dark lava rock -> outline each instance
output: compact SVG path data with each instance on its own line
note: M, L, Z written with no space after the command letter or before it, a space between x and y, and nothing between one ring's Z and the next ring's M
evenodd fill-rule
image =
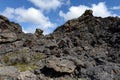
M66 79L77 80L83 80L81 79L88 80L120 80L120 18L118 17L108 17L104 18L98 17L94 17L91 10L86 10L85 13L78 18L67 21L64 25L59 26L54 32L48 35L42 35L43 31L40 29L36 29L35 33L34 34L28 33L23 33L20 25L16 23L12 22L11 22L5 17L1 15L0 16L0 64L10 66L15 66L19 65L19 67L24 64L24 68L32 65L32 69L27 68L27 74L24 71L21 75L20 73L21 78L19 79L27 79L26 75L30 76L31 75L34 77L30 79L45 80L51 80L49 79L56 80ZM10 78L11 80L12 75L6 75L11 77ZM37 70L36 68L37 65Z
M66 60L59 58L61 59L54 57L50 57L50 58L46 60L46 66L47 68L51 68L58 72L63 72L70 73L74 72L74 71L76 67L74 63L72 61L68 60L64 59Z
M35 33L34 33L37 38L39 38L42 34L43 36L43 30L39 29L36 29Z

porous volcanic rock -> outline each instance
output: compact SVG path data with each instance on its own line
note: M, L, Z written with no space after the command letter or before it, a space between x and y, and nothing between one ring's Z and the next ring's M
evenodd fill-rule
M60 72L63 73L61 72L66 73L70 73L74 72L74 71L76 67L72 61L68 60L61 59L53 57L52 57L46 60L46 66L47 68L51 68L55 70L56 72Z
M26 33L22 32L22 29L20 25L16 23L12 22L11 22L5 17L1 15L0 16L0 64L3 66L13 66L19 70L19 72L21 68L25 70L25 71L20 74L21 78L19 79L24 80L24 79L47 80L98 80L120 80L120 18L118 17L111 17L111 16L103 18L93 16L93 11L89 10L87 10L79 17L68 21L64 24L55 29L53 33L46 35L42 35L43 31L40 29L36 29L35 33L34 34L30 33ZM15 77L7 76L6 75L7 80L8 78L12 79ZM28 79L28 78L31 74L33 76L32 77ZM4 78L5 76L0 76L0 77Z
M18 80L37 80L37 78L35 74L34 74L29 71L24 71L26 72L21 72L18 76Z

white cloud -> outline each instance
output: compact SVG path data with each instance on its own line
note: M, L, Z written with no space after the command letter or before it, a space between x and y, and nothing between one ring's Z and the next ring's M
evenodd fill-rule
M89 7L82 5L78 6L73 6L69 8L69 12L65 13L62 11L59 12L59 15L65 19L65 21L68 20L79 17L79 16L83 14L85 10L89 8Z
M100 2L98 5L94 4L93 4L91 9L93 10L93 15L98 16L105 17L109 16L113 16L113 15L108 9L104 2Z
M46 29L55 27L55 24L51 23L53 22L50 22L49 18L44 15L41 11L32 7L27 9L26 9L23 7L18 8L14 9L15 8L9 8L9 7L5 9L1 14L9 18L10 19L12 19L18 22L30 23L38 26L35 28L40 28L44 30L46 30ZM29 32L31 31L27 31L25 32Z
M50 33L57 25L51 22L49 18L49 16L45 16L44 13L44 11L48 11L55 10L63 5L70 5L70 0L27 0L29 1L37 7L39 8L39 9L32 7L27 8L27 9L23 7L13 8L8 7L2 12L0 12L0 14L1 14L7 17L11 20L25 25L30 23L31 25L31 27L27 26L23 26L23 31L28 32L34 32L35 28L39 28L43 30L44 30L44 34Z
M13 13L14 13L14 9L13 8L9 8L7 7L1 14L11 19L14 18Z
M115 6L110 9L114 10L120 10L120 6Z
M62 11L59 12L59 16L63 17L65 21L68 20L75 18L76 18L82 15L86 9L90 9L93 10L93 15L96 16L106 17L109 16L116 16L116 15L111 13L106 6L104 2L101 2L97 4L92 4L92 6L91 7L83 5L75 6L70 7L68 12L66 13L65 13Z
M62 6L60 5L67 4L69 5L70 4L70 0L27 0L29 1L34 4L34 5L42 10L54 10L60 7Z

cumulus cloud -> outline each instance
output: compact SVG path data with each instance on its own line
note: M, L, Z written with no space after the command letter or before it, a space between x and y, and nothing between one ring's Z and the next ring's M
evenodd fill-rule
M7 7L1 14L11 19L14 18L13 12L14 14L14 8L9 8Z
M89 7L82 5L78 6L74 6L70 7L68 12L66 13L65 13L62 11L59 12L59 15L65 19L65 21L68 20L79 17L82 13L83 14L84 11L89 8Z
M83 5L76 6L72 6L70 7L68 12L66 13L65 13L62 11L59 12L59 16L63 17L65 21L68 20L79 17L80 16L81 16L86 9L90 9L93 10L93 15L96 16L106 17L109 16L116 16L116 15L111 13L108 9L104 2L101 2L97 4L92 4L91 7Z
M114 10L120 10L120 6L115 6L110 9Z
M5 9L1 14L9 18L10 19L12 19L18 22L30 23L36 25L37 25L38 28L40 28L44 30L48 29L49 28L55 27L55 24L54 24L50 21L48 17L47 17L39 10L32 7L27 9L26 9L23 7L18 8L14 9L15 8L9 8L9 7ZM38 26L39 25L39 27Z
M113 16L115 15L111 13L108 9L104 2L100 2L98 5L94 4L93 4L91 9L93 10L93 15L98 16L105 17L109 16Z
M51 22L48 15L47 17L44 13L46 11L56 10L56 9L61 7L63 5L70 5L70 0L27 0L33 4L37 7L39 8L31 7L27 8L27 9L23 7L14 8L8 7L3 11L1 12L0 13L1 14L9 18L10 20L23 24L22 27L23 25L23 31L28 32L34 32L35 28L39 28L43 30L44 30L44 34L50 33L57 25L56 24ZM25 25L28 24L27 26Z
M70 4L70 0L27 0L29 1L34 4L34 5L42 10L54 10L60 7L62 6L60 5L66 4Z

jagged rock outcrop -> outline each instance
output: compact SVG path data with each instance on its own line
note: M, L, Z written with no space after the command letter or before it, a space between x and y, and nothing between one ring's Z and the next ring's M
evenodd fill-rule
M76 67L74 63L75 62L73 62L69 60L63 59L65 58L61 59L53 57L52 57L46 60L46 67L48 68L52 68L53 69L57 72L59 72L63 73L61 72L66 73L70 73L74 72L74 71Z
M94 17L91 10L86 10L85 13L78 18L67 21L64 25L62 25L59 27L52 33L48 35L42 35L43 31L40 29L36 29L36 31L34 34L28 33L27 34L23 33L20 25L9 21L6 17L2 16L0 16L0 50L1 57L0 55L0 61L2 70L4 66L14 66L19 71L17 75L18 76L15 76L7 75L7 77L3 76L0 76L3 80L5 78L10 79L8 78L15 80L15 79L38 80L120 80L120 18L118 17L108 17L104 18L98 17ZM27 77L31 76L29 79Z
M43 36L43 30L39 29L36 29L35 33L34 33L37 38L39 38L42 34Z
M9 52L16 50L17 47L20 47L17 45L21 45L19 44L20 40L19 35L23 33L22 30L21 26L19 24L12 22L11 22L5 17L1 15L0 16L0 54L1 54Z

